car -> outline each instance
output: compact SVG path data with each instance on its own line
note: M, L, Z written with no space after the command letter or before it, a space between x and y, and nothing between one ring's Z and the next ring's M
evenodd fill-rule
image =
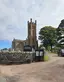
M58 56L64 57L64 49L59 49L58 52Z
M32 47L28 45L25 45L24 47L24 51L32 51Z

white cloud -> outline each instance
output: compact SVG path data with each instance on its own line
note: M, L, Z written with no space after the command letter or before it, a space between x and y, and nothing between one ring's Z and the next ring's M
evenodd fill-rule
M38 33L40 28L46 25L51 25L55 27L59 27L58 26L60 22L64 17L64 7L63 9L64 5L64 0L0 0L0 39L3 39L12 40L14 37L19 39L23 39L27 38L27 21L31 18L33 18L33 22L35 20L37 20L37 33Z

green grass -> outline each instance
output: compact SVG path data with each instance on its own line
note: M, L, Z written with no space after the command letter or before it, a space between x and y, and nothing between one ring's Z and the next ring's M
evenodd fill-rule
M49 56L48 55L44 55L44 61L48 61L49 60Z

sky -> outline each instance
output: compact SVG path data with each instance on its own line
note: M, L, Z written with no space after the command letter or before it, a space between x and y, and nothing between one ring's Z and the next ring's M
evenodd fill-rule
M37 20L37 37L40 29L41 28L45 26L52 26L56 28L57 28L60 23L63 18L64 20L64 0L0 0L0 48L4 48L7 47L7 48L11 47L11 43L13 39L14 38L23 40L27 38L27 21L30 20L31 17L33 20L33 21Z

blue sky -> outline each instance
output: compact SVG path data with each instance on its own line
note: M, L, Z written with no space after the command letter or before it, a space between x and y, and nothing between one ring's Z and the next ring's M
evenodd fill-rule
M27 38L27 22L31 17L33 20L33 21L37 20L37 35L38 37L38 33L41 27L48 25L50 25L56 28L56 26L57 28L60 22L64 17L64 0L0 0L0 48L9 47L11 46L11 40L12 42L13 38L19 39L23 40ZM9 41L10 43L8 43Z
M7 40L0 40L0 49L6 48L10 48L12 44L11 41Z

